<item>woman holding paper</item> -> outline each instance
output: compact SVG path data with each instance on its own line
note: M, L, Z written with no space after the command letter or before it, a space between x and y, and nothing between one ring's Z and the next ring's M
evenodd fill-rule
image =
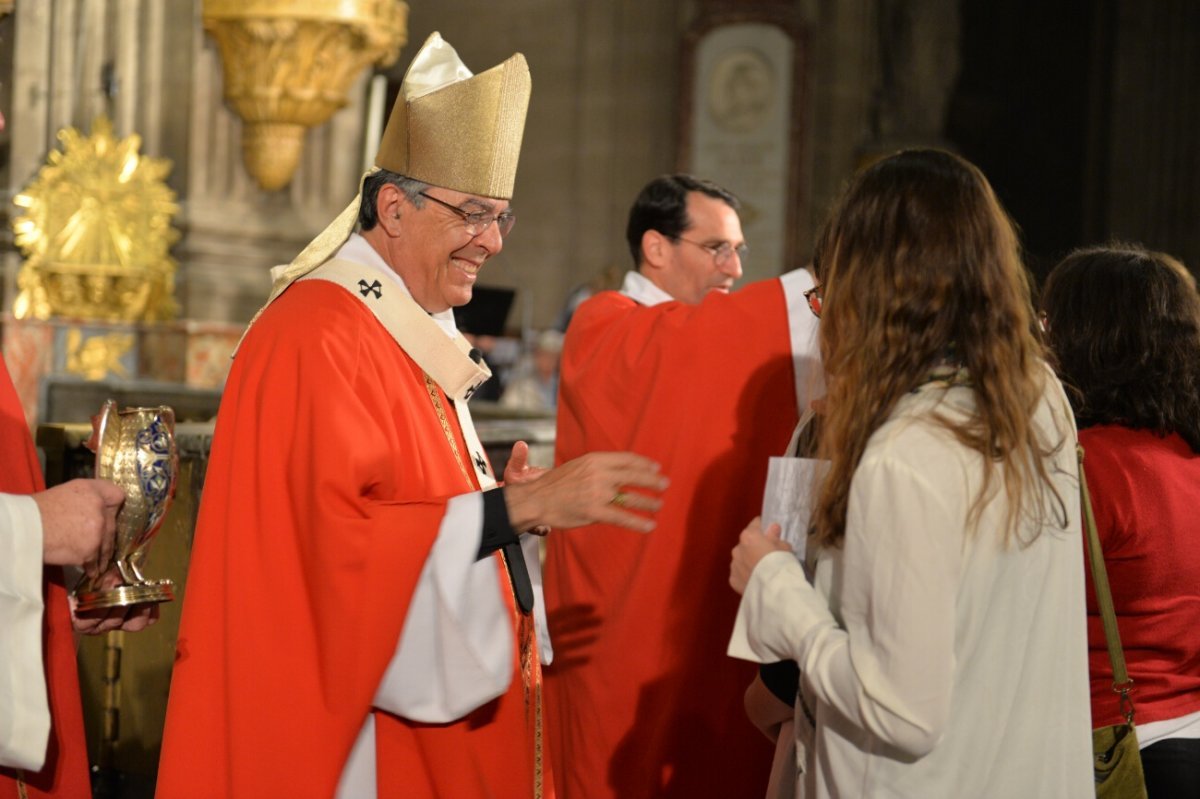
M829 392L819 452L831 467L816 496L808 554L813 580L778 537L777 527L751 522L733 552L730 583L743 595L729 654L762 662L795 659L801 674L795 713L796 787L806 797L1054 796L1068 799L1093 795L1081 533L1073 420L1063 391L1045 363L1015 231L983 175L973 165L944 151L903 151L877 163L855 179L825 225L814 261L821 288L811 306L821 317L821 342Z

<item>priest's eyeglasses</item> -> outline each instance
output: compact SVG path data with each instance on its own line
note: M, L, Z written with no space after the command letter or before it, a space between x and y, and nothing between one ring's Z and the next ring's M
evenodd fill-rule
M807 302L811 312L817 317L820 318L823 302L823 293L821 285L817 285L802 293Z
M680 235L677 240L685 242L702 249L709 253L712 257L716 266L720 267L725 265L736 252L740 262L745 260L748 255L748 247L744 243L736 247L726 240L719 243L703 243L691 240Z
M498 214L487 212L469 212L444 201L425 192L420 192L420 196L433 201L461 217L468 233L473 237L478 236L487 230L490 225L495 223L502 238L510 232L515 222L515 211L510 208Z

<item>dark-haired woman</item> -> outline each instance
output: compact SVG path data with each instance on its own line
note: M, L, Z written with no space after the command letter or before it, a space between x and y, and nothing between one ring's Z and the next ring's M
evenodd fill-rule
M817 553L812 583L773 525L764 533L757 520L744 531L732 556L731 583L743 595L729 654L762 661L796 659L801 677L794 723L799 757L797 786L805 797L1050 797L1072 799L1094 796L1087 689L1084 590L1074 423L1061 387L1045 362L1014 229L980 170L948 152L922 150L901 152L872 166L854 180L823 230L815 266L822 285L820 336L828 393L819 452L832 463L816 500L808 549Z
M1080 250L1067 257L1048 277L1043 296L1048 336L1064 382L1071 386L1095 514L1134 695L1139 737L1149 797L1200 797L1200 300L1193 277L1174 258L1129 245ZM1089 636L1093 724L1099 726L1119 723L1121 718L1098 608L1089 589Z

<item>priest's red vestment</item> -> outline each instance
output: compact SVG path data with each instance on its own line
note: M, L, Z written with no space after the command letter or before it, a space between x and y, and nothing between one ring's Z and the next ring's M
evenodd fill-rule
M218 418L197 527L169 703L157 795L161 799L239 797L331 797L368 712L374 714L378 797L533 797L532 743L514 645L514 676L507 693L453 723L422 725L373 708L371 703L399 639L411 597L451 496L478 490L447 441L452 436L463 460L468 457L453 408L441 389L434 389L443 414L440 419L424 374L357 297L328 281L298 281L263 313L243 342L230 374ZM512 603L512 595L498 591L495 601Z
M91 793L73 634L62 570L56 567L45 567L44 647L43 655L51 716L51 730L45 762L41 771L36 774L21 772L27 798L64 797L68 799L90 799ZM22 407L11 382L6 365L0 360L0 481L0 492L12 494L31 494L43 490L41 471ZM0 799L16 799L19 795L16 770L0 767Z
M629 450L657 460L670 481L654 531L646 535L596 526L549 535L544 580L555 661L547 670L547 725L559 799L763 796L773 748L745 717L742 696L758 667L725 656L739 600L728 584L730 552L744 526L760 511L769 456L782 454L798 417L785 294L778 279L753 284L730 295L711 294L696 307L672 302L646 307L618 292L601 293L579 306L568 329L562 360L556 458L559 463L590 451Z

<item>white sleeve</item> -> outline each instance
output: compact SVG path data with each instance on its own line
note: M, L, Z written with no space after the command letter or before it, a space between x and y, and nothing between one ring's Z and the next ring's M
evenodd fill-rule
M825 599L808 583L798 562L788 552L771 553L754 570L739 609L729 655L764 661L792 658L798 662L806 687L820 701L871 735L913 756L923 756L937 744L948 722L954 669L955 608L958 580L957 548L946 542L963 535L933 487L907 465L877 461L860 464L851 491L840 596L844 627L838 627Z
M374 701L375 706L405 718L425 723L446 723L460 718L507 691L513 672L513 635L509 607L504 601L497 566L492 556L477 560L483 525L483 504L481 492L452 497L411 601L396 653L386 671Z
M813 276L805 269L796 269L781 276L780 280L784 290L787 311L799 417L803 416L812 400L823 397L825 393L824 379L820 355L818 329L819 321L809 308L804 292L816 285Z
M35 771L41 770L45 758L50 726L50 716L42 655L43 599L43 535L40 515L33 497L0 493L0 765Z

